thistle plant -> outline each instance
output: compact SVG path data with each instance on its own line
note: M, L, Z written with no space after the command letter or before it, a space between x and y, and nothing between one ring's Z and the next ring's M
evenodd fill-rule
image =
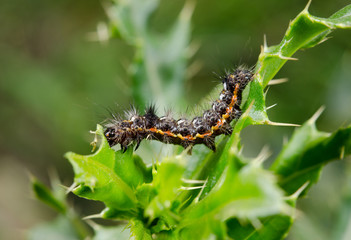
M328 18L315 17L308 12L309 5L292 20L280 44L270 47L264 42L254 70L254 79L245 90L241 107L243 114L239 120L235 122L233 135L218 138L216 142L217 151L213 152L203 146L196 146L190 156L175 147L174 155L162 156L155 156L152 165L146 165L150 160L140 156L130 148L124 153L120 150L110 148L103 132L103 127L99 125L94 133L99 145L97 150L91 155L81 155L71 152L64 154L72 165L75 174L74 183L68 190L80 197L105 203L105 210L89 218L100 218L121 221L119 226L110 227L93 225L93 234L80 224L72 225L72 237L81 238L90 236L94 239L279 239L286 237L295 219L297 201L304 196L317 181L324 166L331 161L343 159L351 153L351 127L340 128L331 133L318 130L315 124L323 109L318 110L310 119L297 128L268 169L264 168L262 162L268 157L265 149L254 159L247 158L241 153L240 133L243 129L252 125L293 125L273 122L269 119L265 99L269 92L265 92L266 87L286 62L296 60L293 56L296 51L314 47L327 40L329 35L333 30L351 28L351 5L346 6ZM175 23L165 35L155 35L148 25L150 15L157 7L158 1L131 0L131 1L116 0L108 9L111 37L119 37L136 48L134 61L130 69L133 97L138 106L143 106L151 100L159 101L162 107L183 98L184 82L190 40L189 25L193 5L185 5ZM32 185L36 195L59 212L63 218L70 222L76 222L77 218L70 209L62 195L58 196L35 180ZM184 106L184 101L180 101L179 107Z

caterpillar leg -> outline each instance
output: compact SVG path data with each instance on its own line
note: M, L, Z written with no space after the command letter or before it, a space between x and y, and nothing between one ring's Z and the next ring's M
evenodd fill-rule
M123 154L124 153L127 151L128 147L129 146L125 146L121 144L121 149Z
M135 152L139 147L142 139L138 138L136 141L136 143Z
M189 145L185 150L186 150L188 155L191 155L192 153L193 145Z
M224 123L222 127L221 132L222 133L226 135L231 135L233 131L233 129L229 123Z
M203 143L204 143L206 147L207 147L213 151L215 152L216 150L215 142L215 138L213 137L207 137L209 138L205 138Z

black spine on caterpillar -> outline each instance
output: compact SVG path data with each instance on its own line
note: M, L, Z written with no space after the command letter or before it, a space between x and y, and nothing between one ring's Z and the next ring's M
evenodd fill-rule
M249 82L253 79L253 75L251 71L239 68L233 72L229 73L222 77L223 89L220 94L219 99L213 102L211 109L205 111L202 116L195 117L191 121L183 118L176 120L169 116L157 117L154 105L152 105L146 109L145 114L140 116L134 108L130 111L126 113L126 120L119 119L115 118L109 119L105 125L105 129L104 134L108 142L111 147L119 143L124 153L132 143L136 143L135 151L139 147L140 143L143 139L151 139L160 141L164 143L176 144L190 149L197 144L204 144L209 148L214 151L216 150L215 145L215 137L222 134L229 135L233 132L230 122L241 117L242 113L240 107L242 99L242 92Z

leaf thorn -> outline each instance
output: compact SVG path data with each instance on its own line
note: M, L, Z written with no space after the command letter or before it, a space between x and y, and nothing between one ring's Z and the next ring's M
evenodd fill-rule
M182 186L181 185L180 190L194 190L201 189L204 187L202 186L187 187Z
M308 181L302 185L298 190L291 195L286 197L285 199L288 200L293 200L297 199L300 195L307 187L310 183L310 181Z
M284 55L279 54L278 57L284 60L290 60L297 61L298 59L297 58L282 56Z
M268 121L265 122L265 124L276 126L288 126L295 127L299 127L302 125L290 123L285 123L273 122L268 120Z
M282 78L278 79L274 79L269 81L268 85L276 85L284 83L288 81L288 78Z
M268 48L267 43L266 34L264 34L263 39L263 52L265 52Z
M195 197L194 202L195 203L199 202L200 196L201 196L204 189L207 183L208 179L209 178L207 178L200 191L199 194Z
M102 218L101 214L99 213L100 214L95 214L84 217L81 219L86 220L91 219Z
M278 104L276 103L270 106L266 107L266 110L268 110L276 106Z
M308 121L308 123L313 124L311 123L315 123L317 119L318 119L325 109L325 106L321 106L316 112Z
M334 37L330 36L328 37L326 37L319 42L318 41L318 45L321 44L330 39Z
M69 193L74 191L78 184L75 182L69 187L67 187L63 185L61 185L65 188L66 188L66 194L70 194Z
M206 180L202 180L190 179L186 179L182 178L181 180L185 183L194 184L203 184L207 181Z
M303 11L306 12L308 12L308 10L311 4L312 0L309 0L306 6Z
M271 156L272 152L270 151L268 146L264 146L261 150L257 157L253 160L253 164L254 163L258 165L260 165Z

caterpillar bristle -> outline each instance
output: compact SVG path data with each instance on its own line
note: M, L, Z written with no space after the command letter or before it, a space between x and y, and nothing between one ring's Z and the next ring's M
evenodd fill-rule
M122 152L125 152L130 145L135 144L135 150L137 150L140 144L143 139L156 140L165 143L180 145L186 149L190 153L194 145L199 144L203 144L214 152L216 150L215 143L215 137L222 134L227 135L232 135L233 129L230 124L233 120L237 120L242 114L240 107L242 98L242 92L254 76L251 70L241 66L234 70L225 70L226 74L220 77L223 84L223 89L220 93L220 97L212 102L211 109L205 110L201 116L196 116L190 120L184 117L177 120L173 118L170 110L166 111L165 115L161 117L157 116L155 104L151 104L146 107L144 115L140 115L135 107L131 106L130 110L125 112L126 120L123 120L111 111L112 118L106 122L104 134L110 146L120 144Z
M153 102L152 104L149 104L146 109L145 112L146 114L155 115L156 115L156 106Z
M138 111L134 105L130 105L130 109L125 111L124 114L126 118L126 119L131 120L138 116L139 115Z

